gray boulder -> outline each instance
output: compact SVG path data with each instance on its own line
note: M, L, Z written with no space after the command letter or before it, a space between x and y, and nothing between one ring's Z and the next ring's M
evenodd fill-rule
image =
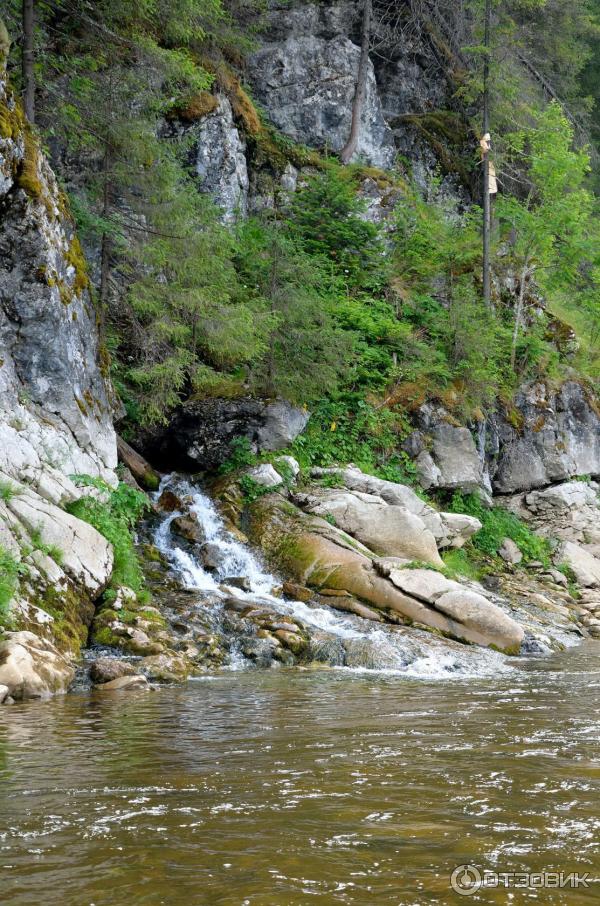
M498 493L511 493L543 487L558 482L563 482L577 475L600 476L600 417L597 406L588 390L575 381L566 381L556 393L542 383L531 384L522 388L515 400L516 416L510 422L501 416L496 425L498 454L489 465L494 489Z
M296 495L294 499L301 504L304 511L325 518L330 517L338 527L362 543L378 556L392 556L429 563L436 566L443 566L433 534L419 517L403 506L387 504L382 498L355 491L325 489L317 493Z
M476 518L463 514L440 512L425 502L408 486L375 477L364 473L353 465L342 468L315 468L311 470L312 477L318 478L329 474L338 475L344 486L350 490L376 496L389 505L403 507L421 520L434 537L438 547L443 548L449 547L460 548L476 532L481 528L481 523Z
M252 468L246 473L255 483L265 487L269 487L273 488L281 485L283 480L281 476L270 464L266 463Z
M163 463L171 468L175 465L193 471L215 469L231 456L233 440L246 437L254 451L274 451L285 448L304 430L309 418L308 412L282 400L271 401L248 398L234 399L207 399L190 402L180 408L167 428L146 437L140 437L138 443L153 460Z

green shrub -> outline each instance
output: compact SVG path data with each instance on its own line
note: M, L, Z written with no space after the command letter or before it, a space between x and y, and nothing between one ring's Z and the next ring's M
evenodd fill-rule
M0 626L5 626L9 624L9 617L8 612L10 602L18 590L20 576L24 570L23 565L18 561L14 557L8 550L0 545Z
M228 474L239 470L247 466L256 464L257 458L251 449L250 440L246 437L239 437L233 439L230 445L230 457L222 464L218 470L220 474Z
M262 485L258 483L248 475L245 475L240 478L238 483L243 495L244 502L250 504L261 497L274 491L277 490L277 487L270 487Z
M4 480L0 480L0 501L7 503L14 497L17 492L17 488L10 482Z
M133 529L138 520L150 505L147 497L142 493L121 482L114 490L101 480L85 476L72 476L79 486L91 486L104 492L105 500L101 500L94 497L83 497L67 505L68 512L90 524L113 545L114 561L111 583L113 589L119 586L128 586L137 594L143 591L143 575L134 546Z
M383 407L377 408L364 400L359 393L345 395L334 401L326 399L315 407L306 429L291 446L289 451L305 470L313 466L324 467L353 463L366 472L391 481L410 483L414 480L415 468L409 458L400 448L400 443L410 428L404 417ZM336 482L334 477L327 480Z
M478 518L482 524L482 529L472 537L472 544L476 549L489 556L497 556L504 539L509 538L515 543L521 552L525 562L537 560L549 567L551 560L551 545L548 540L537 535L518 517L504 508L496 506L490 509L485 507L478 496L474 494L466 495L455 493L452 498L449 509L453 512L464 513Z

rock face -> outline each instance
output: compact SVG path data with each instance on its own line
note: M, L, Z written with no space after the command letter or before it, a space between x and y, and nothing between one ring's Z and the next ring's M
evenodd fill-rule
M542 487L580 475L600 476L600 415L591 395L578 382L568 381L554 394L542 383L528 385L521 390L515 399L516 415L516 427L503 418L497 425L497 454L490 462L492 484L496 493L508 493Z
M27 631L6 634L1 646L3 683L11 688L12 698L40 696L64 690L72 675L69 659L84 641L93 612L92 602L106 586L112 569L112 547L91 526L67 514L62 507L83 494L68 476L87 473L115 485L117 457L110 390L103 373L96 320L84 260L66 202L0 70L0 482L6 490L0 505L0 546L21 564L20 587L10 606L12 624Z
M339 152L348 140L360 49L345 34L355 18L356 8L354 4L343 3L334 5L310 3L291 9L276 4L271 11L272 32L267 32L265 43L249 60L249 75L258 99L275 125L294 141ZM369 61L366 95L357 157L379 167L391 167L395 157L393 135L383 116L373 66Z
M508 413L500 410L470 429L458 425L444 408L426 404L421 407L416 417L416 429L406 443L406 451L414 458L422 487L469 492L478 490L486 493L507 494L535 489L583 475L600 476L600 414L598 404L591 392L575 381L567 381L555 392L542 383L527 384L517 393L513 409Z
M238 438L247 438L254 451L274 451L286 447L304 430L309 418L308 412L283 401L268 401L244 398L240 399L208 399L186 404L180 409L166 431L144 444L149 456L171 467L175 465L192 470L210 470L216 468L229 458L232 452L231 443Z
M234 122L231 105L228 99L221 95L215 110L204 117L197 129L197 139L194 152L194 167L199 180L201 190L210 193L224 213L223 218L228 223L246 214L248 189L249 182L245 142Z
M63 655L49 642L28 631L6 633L3 641L0 642L0 684L7 686L13 701L34 698L46 698L56 693L64 692L74 675L74 671L68 659Z
M49 465L65 473L101 474L112 480L112 471L116 465L116 447L107 386L99 366L99 341L83 257L53 174L26 128L3 77L0 73L0 108L12 122L12 136L0 136L0 202L3 208L0 235L0 344L3 359L0 368L0 467L6 472Z

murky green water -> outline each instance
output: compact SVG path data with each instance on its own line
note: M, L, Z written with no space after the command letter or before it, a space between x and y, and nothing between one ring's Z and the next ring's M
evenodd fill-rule
M600 645L595 644L546 661L532 662L495 680L420 681L339 671L281 671L232 673L149 694L74 695L50 702L8 707L0 711L0 900L7 904L83 906L235 904L239 906L295 906L299 904L412 904L466 902L599 903L600 882L579 890L483 890L461 898L449 886L450 871L461 862L496 871L578 870L600 878Z

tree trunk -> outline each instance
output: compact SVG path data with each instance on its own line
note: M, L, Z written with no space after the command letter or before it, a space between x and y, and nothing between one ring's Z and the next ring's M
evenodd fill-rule
M490 248L491 226L491 204L490 189L489 150L483 150L483 157L483 281L483 296L486 307L491 308L491 261ZM483 77L483 133L484 137L489 134L489 58L491 15L491 0L486 0L485 13L485 26L484 43L485 51Z
M22 26L23 30L22 61L23 101L25 114L31 123L35 123L35 102L34 45L34 0L22 0Z
M99 293L100 311L100 316L103 323L108 305L108 296L110 273L110 261L112 250L112 238L105 225L101 241L101 260ZM103 163L103 193L102 216L106 222L110 215L113 195L112 176L112 155L110 145L106 144Z
M371 32L372 0L364 0L360 57L354 97L353 102L350 134L347 142L340 153L340 158L343 164L348 164L357 150L363 106L366 94L368 71L370 40Z
M516 310L511 349L511 368L514 372L516 360L516 350L519 331L521 323L524 305L525 287L527 278L529 274L528 256L521 271L519 292Z

